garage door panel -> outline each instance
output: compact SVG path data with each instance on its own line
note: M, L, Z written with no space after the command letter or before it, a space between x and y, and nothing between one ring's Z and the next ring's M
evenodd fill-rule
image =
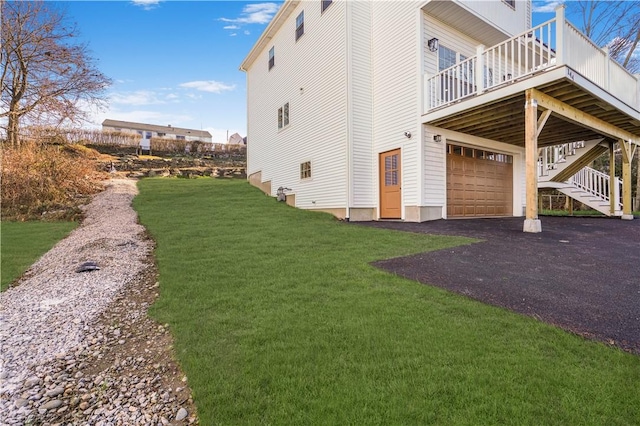
M451 217L504 216L512 215L513 185L512 181L513 177L512 157L505 155L498 155L486 156L483 151L464 147L464 148L448 146L447 171L447 214ZM502 160L497 162L493 157Z

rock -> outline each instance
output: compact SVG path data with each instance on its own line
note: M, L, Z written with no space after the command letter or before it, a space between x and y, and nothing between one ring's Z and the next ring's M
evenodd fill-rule
M40 383L40 379L38 377L32 376L25 381L24 386L24 387L28 389L31 388Z
M176 421L180 421L184 419L188 416L188 413L186 409L184 408L180 408L177 413L176 416Z
M63 393L64 392L64 388L60 387L57 387L53 389L45 393L47 394L44 394L48 397L54 397L59 395Z
M29 402L27 399L20 398L16 400L15 400L14 404L16 408L27 406Z
M56 399L57 400L52 400L46 403L39 408L41 409L48 410L53 409L60 408L58 407L62 406L63 402L62 400Z

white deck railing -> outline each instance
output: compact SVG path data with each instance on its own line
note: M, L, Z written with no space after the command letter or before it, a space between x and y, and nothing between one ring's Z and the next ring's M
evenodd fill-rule
M568 180L569 183L605 201L610 201L610 177L609 175L596 170L589 167L585 167ZM616 210L622 210L622 204L620 199L620 195L622 190L622 183L620 179L616 177L614 184L614 205Z
M579 141L577 142L572 142L553 146L545 147L540 150L540 154L538 162L539 172L539 177L548 176L550 172L548 171L557 169L559 163L567 162L567 157L572 156L576 154L576 150L585 146L584 141Z
M424 75L425 111L451 104L463 99L559 66L565 65L629 105L637 109L640 104L640 87L639 78L630 73L610 58L607 51L600 48L564 18L564 9L559 7L555 18L511 38L495 46L485 49L481 45L477 49L477 54L435 75Z

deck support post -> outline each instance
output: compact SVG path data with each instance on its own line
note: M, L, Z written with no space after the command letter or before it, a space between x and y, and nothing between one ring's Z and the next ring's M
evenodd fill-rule
M538 217L538 172L537 168L538 156L538 152L537 141L539 132L538 131L537 102L534 98L530 88L525 93L525 159L526 181L526 215L523 227L523 232L538 233L542 231L541 223Z
M627 220L632 220L633 218L631 202L631 162L634 157L636 145L622 139L619 139L622 153L622 182L623 192L622 197L623 213L621 218Z
M609 146L609 169L610 175L609 186L610 212L612 216L615 214L616 207L616 175L615 152L615 141L610 141Z

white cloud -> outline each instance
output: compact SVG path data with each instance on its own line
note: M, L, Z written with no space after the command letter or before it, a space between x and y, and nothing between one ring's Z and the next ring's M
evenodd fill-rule
M231 33L230 36L233 37L237 36L237 33Z
M145 10L150 10L158 6L161 0L131 0L134 5L142 7Z
M135 105L137 106L142 105L146 105L161 104L165 102L159 99L156 93L151 91L139 90L139 91L120 93L113 93L109 95L109 102L112 104Z
M562 0L533 0L533 13L553 13L558 6L565 2Z
M235 30L241 28L237 25L226 25L228 26L224 26L223 29L231 30Z
M195 81L179 84L180 87L196 89L196 90L201 91L212 93L221 93L225 91L231 91L235 89L236 85L230 85L217 81L211 80L209 81Z
M249 35L252 33L250 31L246 30L244 31L244 35Z
M238 18L220 18L220 20L224 22L244 24L266 24L271 21L272 17L277 11L279 7L276 3L272 3L258 3L246 5Z

